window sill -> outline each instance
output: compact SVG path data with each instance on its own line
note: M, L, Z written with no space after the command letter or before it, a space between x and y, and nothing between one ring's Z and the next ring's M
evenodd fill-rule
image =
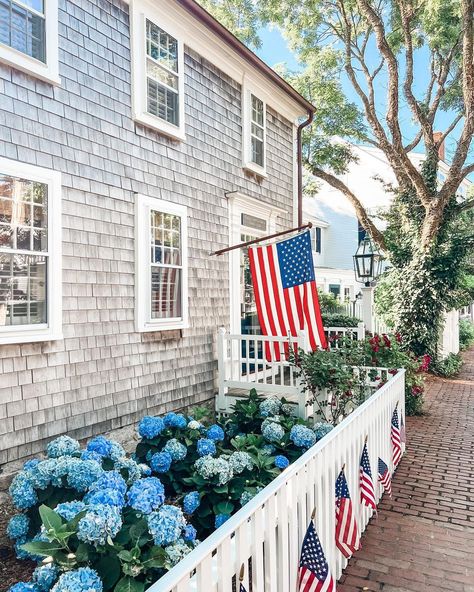
M62 333L53 332L50 328L42 329L24 329L16 330L12 329L4 330L4 328L0 330L0 345L19 344L37 342L44 342L55 341L63 339Z
M25 54L7 46L0 44L0 61L3 61L12 67L20 70L25 73L33 76L53 85L58 86L61 82L58 71L57 63L53 66L45 64Z
M266 170L262 167L251 162L248 162L243 164L243 166L244 170L252 173L263 179L267 178L268 176Z
M148 332L154 332L171 331L179 329L185 329L189 328L189 323L184 321L175 321L177 322L161 323L145 323L144 325L137 327L137 331L141 333Z
M158 119L147 113L141 113L139 114L134 114L134 121L152 129L172 139L179 141L184 141L187 139L183 128L177 128L174 126Z

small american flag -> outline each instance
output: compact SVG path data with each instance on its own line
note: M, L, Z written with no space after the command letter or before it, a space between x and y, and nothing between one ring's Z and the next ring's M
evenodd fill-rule
M392 457L394 468L399 464L402 455L401 438L398 416L398 411L396 406L392 414L391 425L391 433L392 453Z
M240 584L239 592L247 592L243 584L242 583L241 581Z
M374 484L373 482L371 469L367 446L365 442L360 461L360 502L367 507L377 510L376 504Z
M391 483L391 476L388 467L384 461L379 458L378 461L378 480L382 485L384 490L390 497L392 496Z
M402 443L406 445L406 433L405 424L402 413L400 419L400 438Z
M299 566L298 583L297 588L298 592L336 592L336 587L332 577L318 536L315 529L313 520L311 520L303 541Z
M306 329L312 350L322 347L326 349L327 345L320 309L314 272L310 233L307 231L289 239L268 245L249 248L249 259L253 286L259 321L263 335L297 337L299 330ZM280 351L280 344L275 343L267 347L266 355L267 359L279 361L281 357L288 354L289 347L285 345L285 352Z
M336 481L336 531L335 533L336 545L345 557L349 558L360 546L359 534L352 502L350 495L346 478L342 469Z

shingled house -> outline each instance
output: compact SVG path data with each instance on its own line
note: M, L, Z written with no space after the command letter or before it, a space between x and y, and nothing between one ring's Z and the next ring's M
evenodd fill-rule
M192 0L93 0L12 0L0 0L0 463L42 451L45 440L66 432L78 439L130 424L147 413L159 413L204 401L213 395L216 365L215 334L221 324L236 332L257 330L245 251L213 258L211 250L293 226L298 218L297 140L302 121L311 118L312 106Z

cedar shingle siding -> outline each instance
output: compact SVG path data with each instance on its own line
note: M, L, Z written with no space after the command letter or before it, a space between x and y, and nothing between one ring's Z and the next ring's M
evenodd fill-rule
M267 178L260 185L242 171L241 86L196 54L185 47L186 142L179 143L132 122L131 110L129 18L127 4L106 1L60 1L59 50L61 85L58 89L9 67L0 64L0 155L62 172L63 277L63 340L25 345L0 345L0 462L9 461L42 451L46 440L63 433L81 438L133 423L146 413L157 413L206 400L213 394L216 366L215 337L218 326L229 324L228 257L208 257L209 251L229 245L228 207L224 192L237 190L288 210L287 218L280 218L280 224L289 225L292 219L293 165L292 125L269 108L267 114ZM134 324L134 192L187 205L189 217L189 328L182 332L136 333Z

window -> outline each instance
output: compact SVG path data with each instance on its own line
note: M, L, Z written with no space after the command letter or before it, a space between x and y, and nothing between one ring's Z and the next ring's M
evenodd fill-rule
M328 291L329 289L329 293L331 293L336 297L334 298L339 299L340 295L341 287L339 284L329 284Z
M322 250L321 249L321 236L322 236L320 227L314 227L311 229L312 249L313 251L319 254L321 254Z
M185 139L184 132L184 74L183 45L175 31L176 23L172 23L163 13L154 12L153 8L137 2L132 5L132 69L133 91L133 111L134 119L165 134L178 139Z
M57 0L0 0L0 60L2 59L11 65L55 84L59 83L58 68L58 20Z
M60 174L52 171L0 158L0 343L10 343L56 339L60 338L61 310L61 262L60 191Z
M136 267L136 323L138 331L151 331L181 328L187 327L187 221L186 208L169 202L137 195L136 212L136 242L137 246Z
M251 170L260 175L265 176L266 170L266 105L259 97L244 86L243 95L243 152L244 168Z

